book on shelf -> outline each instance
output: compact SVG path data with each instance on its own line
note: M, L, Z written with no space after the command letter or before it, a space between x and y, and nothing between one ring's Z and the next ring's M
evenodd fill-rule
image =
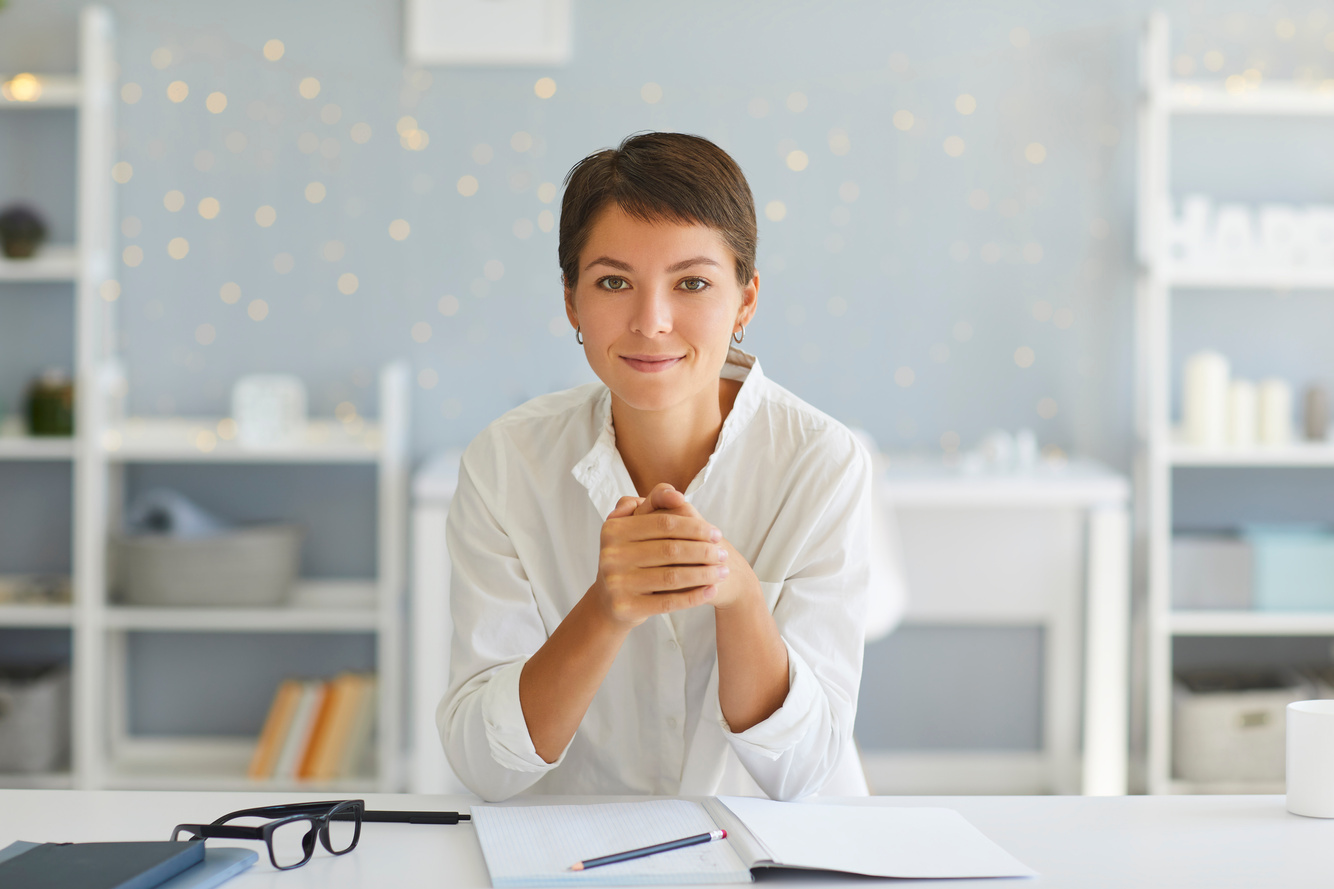
M377 686L373 676L362 676L360 696L349 728L346 742L340 752L335 773L340 776L349 776L374 772L374 766L368 760L373 748L373 740L377 709Z
M303 689L302 684L293 678L281 683L275 695L263 727L248 769L248 775L251 779L260 780L267 778L273 773L283 744L293 722Z
M357 775L369 747L375 722L374 693L375 680L371 675L344 673L327 680L288 679L281 683L276 692L250 762L248 774L252 780L327 781Z

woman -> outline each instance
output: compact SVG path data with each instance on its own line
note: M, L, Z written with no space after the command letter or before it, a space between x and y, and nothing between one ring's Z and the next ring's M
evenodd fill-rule
M466 450L448 520L454 635L450 687L436 714L447 757L464 783L488 801L522 792L687 795L744 794L789 799L814 793L865 794L866 786L852 742L866 597L871 473L869 456L844 427L765 378L755 358L736 348L755 313L759 286L753 197L739 168L723 150L700 137L650 132L583 159L568 175L561 213L559 254L567 315L599 382L535 399L494 421Z

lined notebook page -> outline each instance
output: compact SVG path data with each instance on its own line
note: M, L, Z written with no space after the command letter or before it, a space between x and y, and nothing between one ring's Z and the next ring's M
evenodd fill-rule
M577 872L568 869L579 861L708 832L717 828L700 803L684 800L653 800L608 804L541 806L472 806L471 814L494 888L581 885L689 885L751 882L751 874L725 839Z

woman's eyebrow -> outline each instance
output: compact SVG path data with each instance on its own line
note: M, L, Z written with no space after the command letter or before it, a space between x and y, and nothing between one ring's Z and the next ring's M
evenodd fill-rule
M602 256L590 262L585 268L586 271L597 265L606 265L619 270L632 273L633 269L630 264L604 256Z
M680 261L666 268L666 273L675 273L699 265L707 265L715 267L720 267L719 263L710 257L701 255ZM605 265L621 271L632 272L633 268L630 264L606 256L602 256L588 263L584 270L586 271L597 265Z
M670 266L665 270L669 273L679 272L697 265L710 265L716 267L720 267L716 261L707 256L697 256L692 258L680 261Z

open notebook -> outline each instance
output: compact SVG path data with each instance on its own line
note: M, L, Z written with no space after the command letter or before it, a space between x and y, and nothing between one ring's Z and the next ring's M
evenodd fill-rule
M472 816L494 887L679 885L751 882L753 868L777 867L827 870L874 876L906 878L946 878L1030 876L1035 874L950 809L784 803L752 798L722 797L700 801L658 800L582 805L472 806ZM716 830L726 829L727 839L577 872L568 869L578 861Z

